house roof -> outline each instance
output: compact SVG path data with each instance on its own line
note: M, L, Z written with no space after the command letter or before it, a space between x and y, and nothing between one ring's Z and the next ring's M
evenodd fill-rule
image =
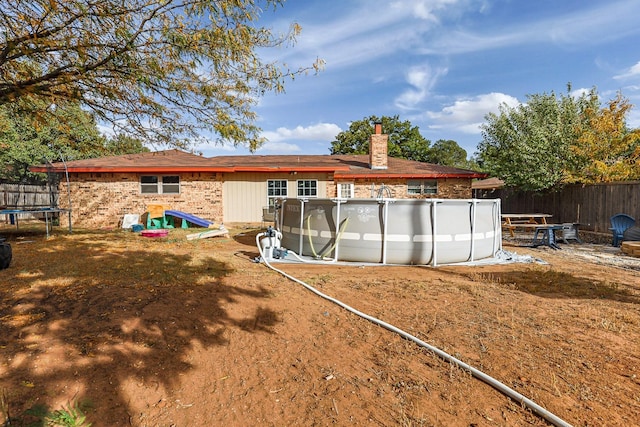
M498 189L504 187L504 181L496 177L492 177L487 179L476 181L472 183L472 189Z
M66 172L88 173L111 172L173 173L180 172L202 172L209 171L211 166L210 159L175 149L170 150L113 156L54 163L49 165L39 165L30 167L31 172Z
M128 172L139 173L225 172L261 172L265 173L282 172L322 172L333 173L336 179L377 178L485 178L486 174L473 171L445 166L389 157L387 169L370 169L368 155L257 155L204 157L177 150L161 151L81 160L45 165L32 166L30 170L34 172L48 172L97 173L101 172L120 173Z

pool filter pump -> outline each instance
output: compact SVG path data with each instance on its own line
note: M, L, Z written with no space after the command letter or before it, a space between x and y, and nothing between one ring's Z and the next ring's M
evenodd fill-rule
M287 250L279 247L282 239L282 234L271 226L269 226L264 234L264 237L260 241L264 257L268 260L285 258L288 254Z

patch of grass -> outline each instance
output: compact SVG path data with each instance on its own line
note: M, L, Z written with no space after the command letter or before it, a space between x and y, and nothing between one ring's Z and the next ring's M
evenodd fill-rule
M47 414L44 418L46 425L52 427L91 427L91 423L87 422L86 417L80 404L77 401L72 404L70 403L65 407Z
M581 310L578 314L579 319L592 327L612 332L621 333L628 328L633 328L637 327L639 323L636 316L628 312L619 310L612 310L605 307L595 307L591 306Z
M323 275L319 275L311 277L305 281L309 284L313 286L320 286L330 282L334 278L329 274L321 274Z
M2 427L41 427L45 426L50 427L91 427L92 423L88 422L84 412L92 406L87 402L81 403L77 400L64 406L60 409L53 411L49 411L47 407L41 404L37 404L24 411L19 417L14 417L11 412L6 389L3 389L0 395L0 414L3 418L3 422Z

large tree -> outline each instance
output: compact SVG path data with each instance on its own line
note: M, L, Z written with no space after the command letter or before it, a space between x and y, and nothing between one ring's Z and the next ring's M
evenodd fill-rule
M630 130L626 124L626 116L632 106L628 99L619 94L601 109L589 108L584 110L585 124L576 142L571 149L576 158L575 168L568 173L567 182L573 182L589 184L593 183L631 180L640 178L640 129Z
M41 120L33 114L27 114L15 104L0 106L0 144L3 148L0 152L0 179L15 182L26 182L37 180L39 176L28 171L28 166L63 159L96 157L107 154L105 150L105 138L99 132L92 116L81 109L78 104L64 104L49 108L55 110L50 115L44 111L49 107L39 102L40 110L49 116L47 120Z
M453 140L446 140L440 139L434 143L430 150L429 157L429 162L432 163L456 167L463 168L473 168L477 167L475 164L467 159L467 152L463 148L459 146L457 142Z
M284 78L306 71L306 67L290 70L283 64L263 62L259 54L260 49L281 46L293 41L301 28L294 24L287 34L273 34L271 30L256 24L264 8L278 8L285 0L22 0L0 2L0 105L18 102L23 109L36 109L43 102L51 106L75 100L89 108L102 120L108 120L115 127L149 142L176 142L197 138L203 130L214 131L219 141L246 144L253 150L261 143L253 109L258 97L268 91L282 91ZM308 65L317 69L319 63Z
M108 139L100 133L94 117L76 103L55 105L55 113L48 115L48 120L44 120L31 114L27 114L16 105L8 105L0 106L0 180L12 182L36 182L44 180L44 176L29 172L28 168L32 165L63 160L71 160L149 151L140 141L123 135L116 135ZM42 104L40 117L48 106Z
M388 135L388 155L392 157L404 158L419 161L429 161L429 154L430 142L421 135L418 127L414 126L408 121L400 121L398 116L384 116L380 118L376 116L370 116L351 123L348 130L340 132L331 144L330 154L367 154L369 150L369 140L374 131L374 122L381 122L383 133Z
M118 155L131 154L145 152L150 152L149 148L144 145L142 141L124 134L118 134L110 137L106 142L105 148L109 155Z
M558 185L565 181L569 171L573 169L577 160L571 149L578 139L585 125L584 111L588 108L598 108L599 100L595 89L578 97L571 96L569 85L567 94L557 96L554 92L527 96L527 102L511 108L505 104L500 107L498 114L490 113L485 117L486 122L482 127L483 140L478 147L477 158L483 169L487 172L502 179L506 185L516 187L522 190L545 190Z

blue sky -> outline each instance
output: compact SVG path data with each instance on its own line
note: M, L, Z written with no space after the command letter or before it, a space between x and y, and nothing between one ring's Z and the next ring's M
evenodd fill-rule
M285 63L293 68L310 65L319 57L327 63L319 75L308 74L287 82L285 94L267 94L257 105L258 124L269 141L255 154L329 154L331 142L340 131L348 129L349 123L370 116L397 116L419 127L422 135L433 143L439 139L453 139L472 156L481 140L479 126L488 112L495 112L501 102L513 106L526 101L526 95L547 92L565 93L568 82L576 92L596 87L603 102L612 99L619 90L636 106L628 116L628 125L640 128L640 0L287 0L282 8L264 13L260 23L282 33L295 21L303 27L294 47L271 50L264 54L264 60ZM249 154L245 148L211 144L197 147L205 156Z

